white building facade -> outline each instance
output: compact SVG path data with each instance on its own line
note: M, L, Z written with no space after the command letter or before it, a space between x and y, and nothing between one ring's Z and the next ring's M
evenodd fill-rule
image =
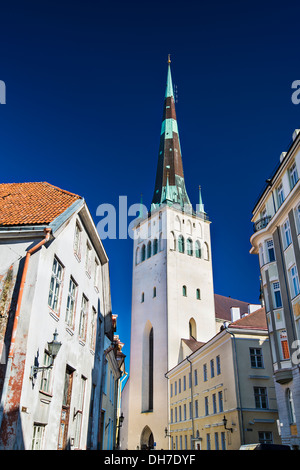
M196 212L192 207L186 192L176 117L170 67L169 63L155 190L150 212L138 218L134 227L132 307L131 330L130 374L122 395L122 408L124 416L124 422L121 434L121 448L136 449L154 448L159 449L168 448L168 441L165 437L165 428L168 424L168 386L165 373L182 360L182 339L194 338L200 342L207 342L216 333L210 235L210 224L200 197Z
M1 194L6 193L11 205L6 215L4 205L0 211L0 280L1 328L0 332L1 360L0 390L1 394L0 449L97 449L99 444L99 432L102 397L103 360L105 334L113 338L108 259L85 202L82 198L45 183L25 183L17 185L0 185ZM52 361L48 344L56 331L61 346L52 367L34 371L31 366L48 367ZM13 219L13 210L19 206L19 214Z

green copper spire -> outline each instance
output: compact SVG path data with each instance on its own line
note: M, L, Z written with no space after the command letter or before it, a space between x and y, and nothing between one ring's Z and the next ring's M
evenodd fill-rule
M204 213L205 215L204 205L202 200L201 187L199 184L199 211L197 212Z

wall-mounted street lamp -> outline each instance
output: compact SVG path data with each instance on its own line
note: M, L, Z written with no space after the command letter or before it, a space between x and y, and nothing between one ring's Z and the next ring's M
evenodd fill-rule
M226 426L228 421L225 416L224 414L223 421L222 419L225 430L229 430L229 431L233 432L233 428L227 428Z
M57 341L57 338L58 334L56 329L53 335L53 340L50 342L48 342L48 348L47 348L50 358L50 364L47 366L43 366L39 367L35 365L31 366L30 379L33 379L36 375L39 372L43 370L49 369L53 367L54 361L59 351L62 344L61 342Z

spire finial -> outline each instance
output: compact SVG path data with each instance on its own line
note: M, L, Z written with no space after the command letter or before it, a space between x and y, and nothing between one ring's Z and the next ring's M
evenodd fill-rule
M168 64L170 64L171 63L170 54L168 54Z

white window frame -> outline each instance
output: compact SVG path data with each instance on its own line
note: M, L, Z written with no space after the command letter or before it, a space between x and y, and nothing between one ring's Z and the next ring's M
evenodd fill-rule
M285 250L292 242L290 227L289 220L287 219L286 219L282 226L283 230L283 234L284 248Z
M64 267L55 255L53 262L51 278L50 283L48 301L48 305L55 313L59 313L60 301L60 295L63 276Z
M298 173L297 168L295 160L289 169L289 173L291 189L295 188L294 187L297 183L299 178L298 177Z
M289 276L290 286L291 298L293 298L300 294L300 286L298 273L296 265L295 264L289 268L288 272Z
M74 279L70 275L69 288L67 300L66 312L65 317L65 321L68 326L72 328L74 327L74 319L76 303L77 292L77 288L78 286Z

